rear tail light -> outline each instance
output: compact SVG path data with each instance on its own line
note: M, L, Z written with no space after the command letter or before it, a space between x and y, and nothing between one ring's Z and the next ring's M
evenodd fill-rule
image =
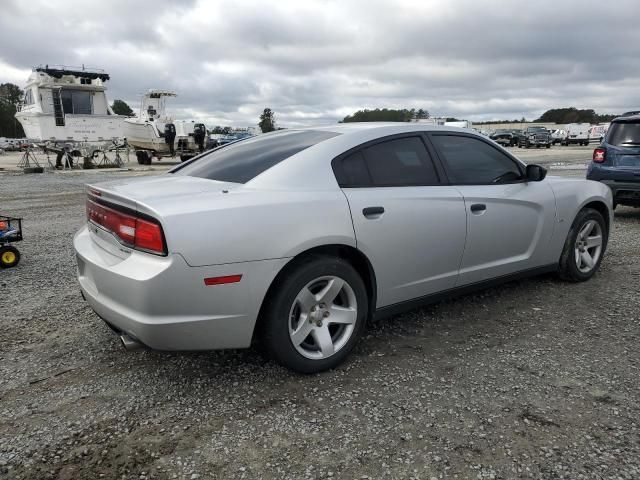
M606 158L606 150L603 148L596 148L593 153L593 162L597 163L601 163L605 162Z
M87 198L86 203L87 219L91 222L100 226L117 237L120 242L128 247L159 255L166 255L167 253L163 232L159 223L155 219L143 218L138 214L125 212L97 202L95 199Z

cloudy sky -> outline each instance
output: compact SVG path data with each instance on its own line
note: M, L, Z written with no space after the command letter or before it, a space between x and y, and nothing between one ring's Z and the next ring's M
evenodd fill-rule
M257 123L258 114L267 106L273 108L280 126L333 123L360 108L425 108L435 115L481 120L526 117L530 120L549 108L569 106L595 109L602 114L640 108L640 5L637 0L584 1L452 0L233 1L122 0L94 1L80 0L3 0L0 9L0 82L24 83L32 66L40 64L92 65L110 72L108 99L122 98L137 110L141 93L150 88L174 89L180 95L171 105L178 117L203 119L208 125L244 126Z

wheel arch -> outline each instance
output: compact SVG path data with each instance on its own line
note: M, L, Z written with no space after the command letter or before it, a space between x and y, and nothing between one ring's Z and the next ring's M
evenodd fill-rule
M361 277L365 285L367 291L369 303L369 321L373 316L377 299L377 283L374 269L369 259L363 252L352 246L344 244L327 244L316 246L303 251L294 256L280 269L271 282L262 300L253 333L254 341L259 334L264 310L270 299L274 290L286 275L290 271L295 268L309 258L316 256L329 256L341 258L351 264Z
M580 210L589 208L593 209L597 211L602 215L605 220L606 224L607 232L610 232L611 228L611 222L610 213L609 209L604 201L598 200L591 200L582 206Z

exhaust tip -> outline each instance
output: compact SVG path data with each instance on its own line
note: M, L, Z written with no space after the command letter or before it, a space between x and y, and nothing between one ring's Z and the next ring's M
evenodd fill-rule
M129 351L138 350L143 348L143 345L129 336L125 334L121 334L120 339L124 348Z

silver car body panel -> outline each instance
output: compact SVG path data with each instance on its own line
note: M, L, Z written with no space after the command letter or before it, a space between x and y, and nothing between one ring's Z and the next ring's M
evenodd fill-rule
M456 188L448 186L357 188L343 189L350 203L358 247L368 258L376 272L377 286L377 306L386 306L455 287L458 271L464 249L466 232L466 218L464 200ZM375 219L368 219L363 214L363 209L372 206L384 206L385 212Z
M553 234L555 219L555 200L550 185L546 182L530 182L501 185L456 186L463 196L467 212L467 239L459 274L458 285L470 284L551 263L546 258L547 248ZM475 204L486 204L486 209L474 213L470 207Z
M343 245L357 249L368 259L377 280L377 309L450 289L558 262L571 223L580 209L591 201L604 202L613 218L611 191L599 182L548 177L541 182L527 182L502 185L403 187L340 189L330 164L333 158L368 141L404 132L441 131L461 132L460 128L397 124L345 124L318 128L340 133L273 166L245 184L238 184L171 174L142 178L131 178L88 186L88 192L108 202L155 217L163 228L169 253L164 257L136 251L121 245L113 235L92 224L82 228L73 239L78 261L80 286L89 304L106 322L152 348L172 350L238 348L249 346L263 301L276 276L296 255L318 246ZM204 278L241 275L240 282L207 287ZM386 211L377 218L365 219L362 208L382 205ZM478 216L469 210L476 203L486 204L486 211Z

